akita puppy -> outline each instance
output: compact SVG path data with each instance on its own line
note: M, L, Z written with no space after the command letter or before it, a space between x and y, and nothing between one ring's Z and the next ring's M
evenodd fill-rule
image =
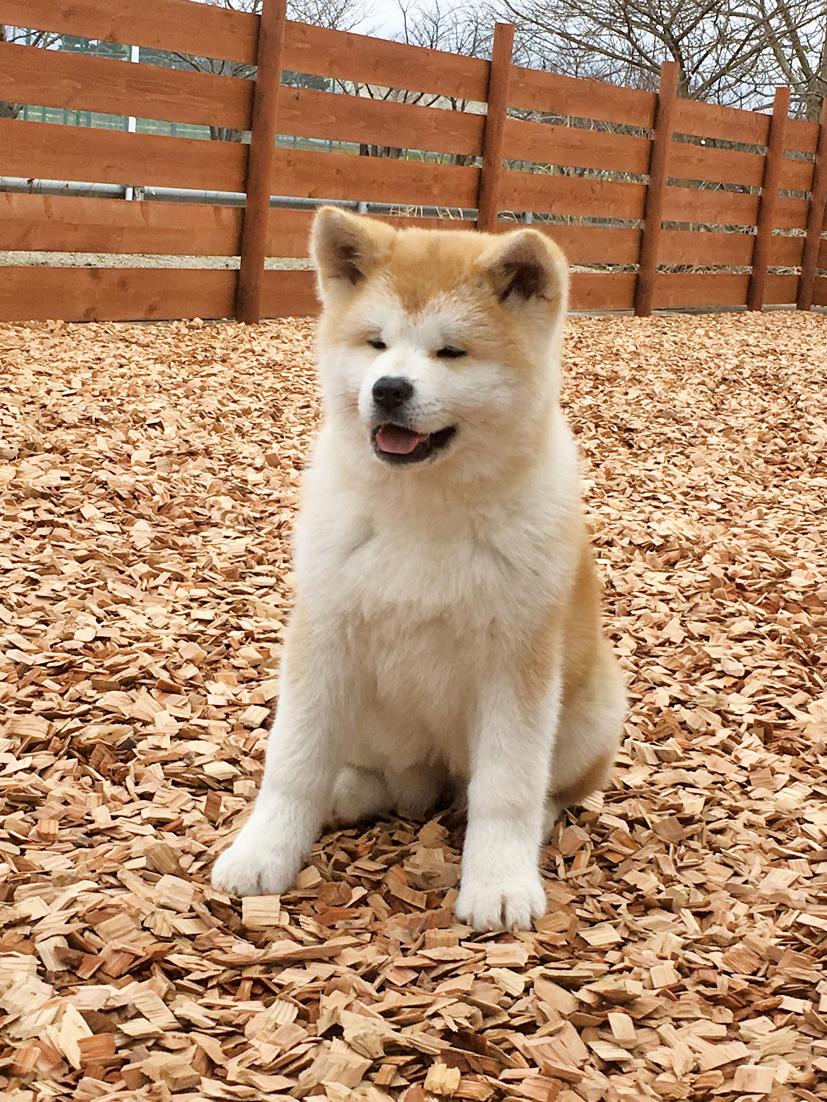
M291 886L324 822L351 823L397 807L421 811L432 805L448 779L464 788L468 816L456 917L480 930L527 927L546 910L538 853L561 810L608 781L626 709L623 677L601 629L599 588L582 512L577 448L559 407L562 332L566 313L568 276L564 256L543 234L529 229L494 236L474 232L406 230L325 207L315 219L311 246L323 305L317 340L324 418L304 485L295 538L296 599L284 653L277 713L268 745L263 783L253 813L234 843L215 863L213 885L240 895L282 892Z

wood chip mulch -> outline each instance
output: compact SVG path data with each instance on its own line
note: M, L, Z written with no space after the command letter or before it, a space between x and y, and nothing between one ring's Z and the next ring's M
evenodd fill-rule
M363 1099L596 1102L647 1099L827 1099L827 699L825 649L827 490L827 316L775 314L571 320L566 405L583 447L589 512L604 578L608 626L630 675L632 708L613 787L561 821L543 856L550 910L531 933L479 936L453 920L463 821L450 809L425 822L394 818L324 836L294 890L281 897L235 901L209 888L209 869L256 791L290 596L289 538L303 460L318 413L311 359L312 322L288 321L253 328L199 323L0 326L0 564L4 580L0 654L0 1095L7 1100Z

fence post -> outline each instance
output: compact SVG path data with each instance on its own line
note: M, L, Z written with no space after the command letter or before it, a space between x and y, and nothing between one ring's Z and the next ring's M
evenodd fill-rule
M791 92L790 87L778 87L775 93L763 177L747 298L747 308L752 311L760 311L764 306L767 275L781 171L783 164L786 134Z
M508 104L514 33L514 25L509 23L496 23L489 77L486 120L484 129L482 158L477 205L477 229L493 233L497 228L506 118Z
M827 99L822 109L822 118L818 145L812 180L805 242L803 247L796 305L799 310L810 310L812 306L818 255L821 243L821 237L827 203Z
M658 95L654 124L654 133L651 147L644 217L638 265L634 307L636 316L651 316L663 217L663 208L667 183L669 154L672 141L673 126L672 121L680 71L679 62L665 61L661 64Z
M279 90L281 78L281 61L286 21L286 0L263 0L259 26L256 59L256 75L246 182L246 198L240 247L240 267L237 285L235 310L237 319L249 325L260 321L262 284L270 204L272 167L274 158Z

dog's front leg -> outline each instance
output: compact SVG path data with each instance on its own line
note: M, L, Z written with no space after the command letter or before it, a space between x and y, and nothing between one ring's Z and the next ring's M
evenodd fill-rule
M231 847L216 860L211 880L215 888L239 895L279 894L291 887L330 812L334 780L339 762L333 720L337 702L332 664L323 662L317 651L308 662L299 661L291 638L286 649L277 715L268 742L264 775L254 810Z
M530 928L533 919L545 914L546 900L538 865L557 707L548 702L528 705L519 701L511 686L491 686L486 694L472 750L471 773L468 788L468 821L462 860L461 888L456 906L457 917L480 930Z

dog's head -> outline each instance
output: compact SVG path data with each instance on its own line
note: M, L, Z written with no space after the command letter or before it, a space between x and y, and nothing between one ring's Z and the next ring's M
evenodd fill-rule
M517 448L531 448L558 396L561 333L566 311L568 274L563 254L546 236L532 229L491 236L470 231L395 230L387 224L328 207L320 210L313 225L312 250L324 310L318 332L320 371L327 414L348 426L384 465L407 468L465 454L477 469L494 447L500 458L509 450L505 434Z

